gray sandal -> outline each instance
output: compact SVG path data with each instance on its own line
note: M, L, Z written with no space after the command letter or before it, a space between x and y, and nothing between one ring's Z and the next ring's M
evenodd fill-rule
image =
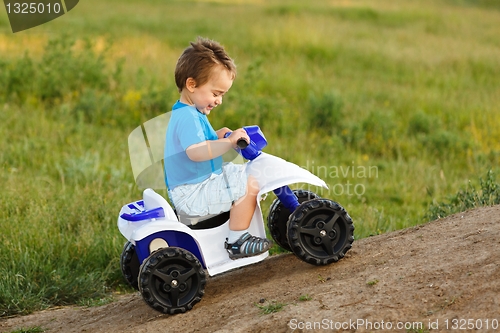
M235 242L231 244L228 243L226 238L225 247L229 254L230 259L236 259L258 255L267 251L271 247L271 243L268 239L252 236L247 232L246 232Z

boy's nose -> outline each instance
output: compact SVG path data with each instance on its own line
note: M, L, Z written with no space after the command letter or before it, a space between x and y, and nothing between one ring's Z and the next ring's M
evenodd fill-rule
M218 105L222 104L222 96L220 96L216 99L215 104Z

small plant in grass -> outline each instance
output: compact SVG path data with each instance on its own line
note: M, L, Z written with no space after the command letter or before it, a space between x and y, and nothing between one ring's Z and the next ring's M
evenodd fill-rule
M21 328L13 331L10 333L39 333L46 332L44 331L46 330L39 326L33 326L35 327L25 328Z
M255 304L260 310L261 314L269 314L281 311L287 304L279 302L273 301L272 302L266 305Z
M424 328L411 328L413 329L409 329L408 328L407 333L429 333L430 331Z
M369 281L368 280L367 285L372 286L376 285L379 281L378 279L374 279Z
M333 91L326 92L319 96L312 94L309 95L309 104L307 116L309 116L311 125L315 128L319 128L330 131L334 128L341 124L343 103L342 99L338 93Z
M105 305L110 303L114 300L112 296L106 296L108 297L100 298L89 298L83 299L78 302L78 305L85 307L95 307Z
M318 281L322 283L326 282L326 279L319 274L318 275Z
M480 178L480 186L479 190L469 182L469 184L467 188L459 190L457 194L449 198L448 202L437 202L431 204L428 210L426 217L429 220L433 220L451 215L455 213L462 212L474 208L484 206L488 206L500 204L500 184L496 181L494 172L490 169L487 173L485 179Z
M307 295L302 295L299 297L299 301L307 301L312 300L312 297L310 295L306 294Z

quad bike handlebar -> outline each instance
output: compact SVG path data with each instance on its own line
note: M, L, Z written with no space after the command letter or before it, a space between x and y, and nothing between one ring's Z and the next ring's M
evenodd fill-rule
M267 141L264 135L260 129L258 125L244 126L243 128L247 133L250 139L250 142L248 142L243 138L237 139L237 144L238 148L236 149L245 159L249 160L253 160L261 154L263 148L267 146ZM227 132L223 137L227 137L233 132Z
M241 138L237 140L237 145L240 149L244 149L247 148L249 144L245 139Z

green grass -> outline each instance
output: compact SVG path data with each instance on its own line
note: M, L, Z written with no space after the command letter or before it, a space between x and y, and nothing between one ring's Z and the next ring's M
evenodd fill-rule
M431 331L429 330L424 328L424 326L422 322L421 325L422 323L422 328L411 329L407 329L406 332L409 333L428 333ZM418 323L414 323L412 324L416 324Z
M287 304L279 302L273 301L266 305L261 305L256 303L255 306L258 307L262 315L263 314L269 314L281 311Z
M298 300L302 302L308 301L312 300L312 297L310 295L306 294L307 295L301 295Z
M22 314L56 305L73 304L97 304L113 290L123 288L118 259L124 242L115 225L120 206L139 198L142 192L135 186L128 157L127 136L136 126L168 110L178 96L173 80L174 65L181 51L200 34L222 42L238 64L238 77L223 103L209 118L215 127L259 124L270 141L266 151L307 168L328 182L329 190L309 188L323 196L340 202L354 219L357 239L419 224L457 210L476 206L460 206L460 202L470 201L483 205L497 202L482 199L499 194L493 177L500 162L500 54L500 11L496 1L449 0L414 2L410 1L368 0L338 5L321 1L226 1L106 1L87 0L59 19L28 31L12 34L5 14L0 16L0 103L0 229L0 316ZM273 200L272 194L262 204L265 213ZM467 193L449 201L451 194ZM476 183L486 174L485 183Z
M21 328L13 331L10 333L42 333L46 331L46 330L39 326L35 326L33 327L25 328Z
M452 214L483 206L491 206L500 204L500 183L497 182L494 174L490 169L486 175L486 179L480 178L479 181L479 189L471 182L469 182L468 186L459 190L455 195L449 196L447 202L433 202L430 206L426 217L430 220L432 220L448 216Z

